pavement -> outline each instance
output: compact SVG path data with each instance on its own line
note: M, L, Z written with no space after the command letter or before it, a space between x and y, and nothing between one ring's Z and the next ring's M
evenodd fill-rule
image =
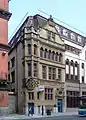
M0 120L17 120L15 119L19 120L18 119L24 120L22 119L27 119L36 118L47 117L60 116L77 116L79 114L76 112L66 112L64 113L54 113L50 115L43 115L45 116L37 115L29 116L17 114L11 114L7 116L0 116Z

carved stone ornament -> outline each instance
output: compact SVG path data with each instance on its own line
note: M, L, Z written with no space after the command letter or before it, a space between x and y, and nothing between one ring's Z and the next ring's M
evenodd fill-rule
M56 90L55 95L57 97L63 97L64 95L64 89L62 88L60 88Z
M26 82L26 83L25 87L29 90L33 89L31 90L35 89L34 88L39 86L39 81L36 79L28 79Z

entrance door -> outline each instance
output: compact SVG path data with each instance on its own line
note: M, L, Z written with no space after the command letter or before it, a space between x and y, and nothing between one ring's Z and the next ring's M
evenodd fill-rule
M28 103L28 113L30 109L30 113L33 114L34 114L34 103Z
M62 112L62 100L60 99L58 99L58 112Z

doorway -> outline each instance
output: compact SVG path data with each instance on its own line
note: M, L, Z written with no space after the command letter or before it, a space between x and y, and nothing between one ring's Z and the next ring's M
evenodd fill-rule
M28 114L30 109L30 113L33 114L34 114L34 103L28 103Z
M60 99L58 99L58 112L62 112L62 100Z

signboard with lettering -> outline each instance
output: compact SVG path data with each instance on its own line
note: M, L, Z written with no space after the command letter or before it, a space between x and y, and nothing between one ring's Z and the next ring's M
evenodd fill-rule
M39 86L39 91L44 91L44 86L40 85L42 86Z

